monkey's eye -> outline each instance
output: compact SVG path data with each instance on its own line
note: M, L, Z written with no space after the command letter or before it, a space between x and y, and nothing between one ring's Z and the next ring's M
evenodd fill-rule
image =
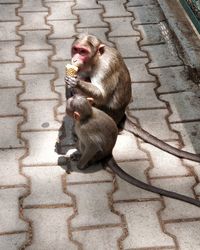
M72 54L77 54L79 51L79 49L75 47L73 47L72 50Z
M87 55L88 53L89 52L85 49L80 49L79 52L80 55Z

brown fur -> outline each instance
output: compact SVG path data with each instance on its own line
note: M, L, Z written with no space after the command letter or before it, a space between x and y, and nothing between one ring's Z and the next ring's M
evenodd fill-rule
M125 110L131 99L131 81L130 77L129 72L119 52L115 49L103 44L101 41L94 36L90 35L82 34L74 41L73 46L78 44L84 46L89 47L91 51L91 57L87 64L85 65L84 69L81 69L78 74L81 79L84 73L90 80L90 82L82 80L79 81L78 85L76 87L83 94L94 98L94 105L98 108L104 111L108 114L114 119L117 124L121 121L124 115ZM72 64L73 62L73 54L72 56Z
M112 154L112 150L115 144L118 134L118 130L116 125L112 118L102 111L96 108L91 106L91 105L86 98L87 97L75 95L67 100L67 105L66 110L69 115L79 114L75 121L75 131L78 138L78 148L80 152L81 156L77 166L81 169L84 169L87 165L102 159Z

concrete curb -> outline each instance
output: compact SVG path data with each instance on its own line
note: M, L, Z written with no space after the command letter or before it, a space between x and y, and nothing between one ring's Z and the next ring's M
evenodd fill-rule
M189 19L185 11L181 5L178 0L158 0L159 4L163 11L165 15L170 27L174 33L178 40L183 50L183 54L185 63L189 65L192 69L196 69L195 70L198 75L198 81L200 81L200 36L195 28Z

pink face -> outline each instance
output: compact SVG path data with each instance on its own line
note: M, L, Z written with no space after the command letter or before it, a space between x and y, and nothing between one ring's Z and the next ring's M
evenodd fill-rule
M90 53L91 53L88 47L82 46L84 45L77 45L79 44L72 46L72 52L71 50L72 56L72 64L73 64L81 68L89 61L90 57Z

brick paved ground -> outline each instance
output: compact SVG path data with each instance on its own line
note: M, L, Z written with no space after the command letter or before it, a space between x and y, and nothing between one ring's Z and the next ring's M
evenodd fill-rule
M70 59L70 48L75 32L88 31L97 35L109 44L116 46L122 54L131 74L134 100L130 105L131 114L141 126L153 134L175 146L193 152L200 153L200 101L196 94L196 85L188 79L188 72L173 42L164 16L156 0L98 0L45 0L0 0L0 138L0 250L18 249L49 250L79 249L94 250L173 249L189 250L200 249L200 208L141 190L126 183L107 170L84 174L76 172L66 175L64 170L57 166L58 154L54 151L59 129L63 120L65 107L64 66ZM143 142L125 131L118 139L114 154L120 165L133 176L149 183L200 199L200 165L191 161L181 160Z

